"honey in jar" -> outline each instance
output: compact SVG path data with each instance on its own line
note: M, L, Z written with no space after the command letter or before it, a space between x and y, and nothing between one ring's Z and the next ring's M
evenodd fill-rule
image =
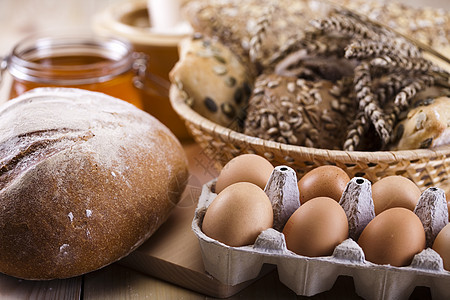
M29 90L39 87L69 87L101 92L129 102L140 108L143 107L140 93L133 83L135 75L133 68L133 48L128 42L113 38L86 36L54 36L52 37L43 37L29 38L17 44L8 58L6 67L11 75L12 80L9 98L11 99Z

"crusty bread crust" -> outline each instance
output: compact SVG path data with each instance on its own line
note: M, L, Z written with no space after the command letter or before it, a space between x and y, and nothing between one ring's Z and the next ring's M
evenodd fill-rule
M193 37L195 38L183 40L180 44L180 61L175 65L170 74L171 80L181 89L185 91L192 100L185 102L201 115L223 126L239 130L239 119L243 117L245 108L247 107L247 101L251 93L253 79L248 70L228 48L218 41L209 38L199 37Z
M186 186L188 174L186 157L180 144L173 134L155 118L125 102L99 93L73 89L50 89L33 90L3 105L0 110L0 272L26 279L47 279L72 277L95 270L118 260L142 244L166 219Z

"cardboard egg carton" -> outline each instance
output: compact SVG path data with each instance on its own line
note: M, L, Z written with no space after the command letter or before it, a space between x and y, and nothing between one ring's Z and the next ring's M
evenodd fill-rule
M284 235L278 230L271 228L262 232L253 245L238 247L228 246L205 235L201 229L203 218L209 205L217 195L213 191L216 180L211 181L203 186L202 191L192 224L192 229L199 239L205 270L222 283L231 286L256 278L265 263L277 266L280 281L298 295L311 296L331 289L338 276L343 275L353 277L356 293L366 299L407 299L418 285L429 287L433 299L450 299L450 273L443 268L442 258L429 247L416 255L410 265L405 267L396 267L388 265L379 265L367 261L361 248L351 237L357 237L373 215L369 215L372 207L367 207L367 201L361 201L366 197L372 197L368 190L371 186L370 181L356 176L348 184L340 203L349 218L349 238L337 246L331 256L319 257L309 257L298 255L287 249ZM293 204L298 193L295 171L284 165L275 168L265 190L272 202L274 210L274 224L281 219L284 224L290 215L300 204ZM436 207L424 209L430 203L438 203L436 197L445 197L442 191L436 188L430 188L423 192L415 211L421 220L435 214ZM427 239L436 234L437 221L433 219L424 222L431 227L425 226Z

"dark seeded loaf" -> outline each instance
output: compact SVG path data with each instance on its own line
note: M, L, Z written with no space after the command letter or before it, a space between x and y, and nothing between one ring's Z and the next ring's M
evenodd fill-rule
M47 279L72 277L95 270L120 259L142 244L167 218L170 211L177 203L186 184L188 175L186 158L180 143L164 125L148 114L123 101L98 93L74 89L35 89L0 106L0 272L16 277L28 279Z

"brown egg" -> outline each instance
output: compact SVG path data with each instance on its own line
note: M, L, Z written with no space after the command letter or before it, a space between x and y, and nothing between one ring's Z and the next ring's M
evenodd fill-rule
M365 256L368 261L378 264L389 264L393 266L406 266L410 264L415 254L421 252L425 247L425 232L422 224L418 216L408 209L402 208L391 208L379 214L366 226L358 240L358 243L364 251Z
M449 223L442 229L441 230L436 237L432 247L433 251L434 250L440 255L443 260L444 268L448 271L450 271L450 223Z
M224 188L234 183L241 182L250 182L256 184L263 190L274 168L272 164L266 159L264 157L253 154L243 154L232 159L222 169L217 179L215 190L216 193L220 193Z
M348 237L348 221L345 213L343 209L335 200L328 197L319 197L310 200L298 208L292 215L287 222L283 230L285 236L287 248L292 251L300 255L314 257L331 255L336 247Z
M376 182L372 186L372 196L376 215L380 214L383 211L395 207L402 207L414 211L420 196L421 192L414 182L407 178L402 176L387 176Z
M230 185L220 192L212 202L206 211L202 225L202 231L208 236L230 246L241 246L253 244L260 233L264 230L273 227L273 211L271 203L268 197L262 189L254 184L246 182L241 182Z
M300 194L300 202L302 204L311 199L318 197L329 197L339 202L347 184L350 180L349 176L339 167L330 165L323 166L320 166L310 171L303 176L298 183L298 186Z

